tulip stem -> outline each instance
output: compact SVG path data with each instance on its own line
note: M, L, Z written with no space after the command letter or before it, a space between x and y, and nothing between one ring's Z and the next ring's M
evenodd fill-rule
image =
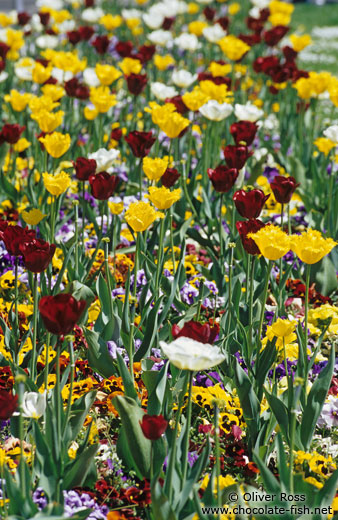
M73 343L71 340L69 343L70 365L70 384L68 398L66 411L64 424L63 427L63 436L68 423L68 422L71 410L72 398L74 382L74 373L75 369L74 352Z
M110 275L109 260L109 255L108 251L109 243L109 238L104 238L105 246L104 244L105 258L105 269L107 281L108 290L109 294L109 306L110 318L112 321L113 317L112 294L111 281Z
M15 355L15 363L18 363L19 340L20 336L19 326L18 311L18 256L16 256L15 259L15 325L17 329L17 339Z
M265 306L267 298L269 283L270 275L273 264L274 263L270 260L269 260L267 268L265 283L262 300L261 303L262 304L260 317L258 333L258 339L260 342L262 331L264 318L265 310ZM258 357L258 352L257 355Z
M169 210L170 222L170 237L171 251L173 267L173 275L175 276L176 271L175 260L174 242L173 231L173 219L171 206Z
M164 224L165 218L162 218L160 224L159 244L158 248L157 261L157 266L155 282L155 295L157 299L159 296L159 287L161 274L162 268L161 270L163 256L163 252L164 230Z
M139 165L139 181L140 197L140 201L142 200L143 182L142 183L143 179L142 177L143 175L142 162L142 158L140 158Z
M50 336L51 336L50 332L47 332L46 341L46 358L44 372L44 382L45 386L44 390L45 390L47 394L48 391L48 385L49 365L49 356L50 340Z
M85 181L83 181L82 186L82 239L83 253L85 250L84 234L85 224L85 203L86 205L85 196Z
M220 449L219 436L220 432L219 427L219 410L217 404L214 404L214 429L215 451L216 473L217 502L218 507L222 506L221 498L220 485L221 468L220 465ZM218 512L218 519L220 519L220 515Z
M79 273L79 254L78 235L78 220L79 216L78 211L78 201L74 201L75 207L75 278L78 279Z
M198 218L198 215L190 197L187 187L187 181L184 171L185 173L185 169L183 166L183 172L181 177L182 187L185 197L192 212L195 218Z
M20 382L18 386L19 402L20 415L19 416L19 428L20 450L20 481L21 489L24 489L25 485L25 478L24 455L24 445L23 447L24 439L23 416L23 402L24 388L24 384Z
M252 260L251 261L250 280L249 289L249 336L248 340L249 344L249 358L251 357L252 353L252 343L253 321L253 308L254 286L254 276L255 266L256 256L253 256Z
M282 282L283 268L283 257L280 258L279 267L279 316L281 316L283 312L282 310L283 300ZM282 202L281 207L281 229L283 232L283 223L284 209L284 205Z
M130 330L128 351L129 361L129 368L131 376L132 381L134 382L133 366L134 346L134 334L135 322L134 324L135 316L136 299L137 289L137 276L139 260L140 240L140 234L138 231L136 238L136 246L134 268L134 280L132 300L131 308L130 325Z
M31 364L31 378L33 382L35 381L36 365L36 356L37 352L36 351L37 329L37 321L38 315L37 317L38 305L38 290L37 273L34 273L33 284L33 327L32 349Z
M306 274L305 295L305 309L304 330L304 350L303 348L304 354L304 364L306 367L307 361L307 357L308 335L308 320L309 298L309 292L310 278L311 266L310 264L306 264Z
M222 276L224 275L224 267L223 248L223 230L222 215L223 197L223 193L220 193L220 207L219 214L220 212L219 219L219 234L220 254L220 260Z
M57 443L58 447L57 449L58 457L61 463L61 449L62 445L61 432L61 401L60 378L60 356L62 344L60 340L56 346L56 373L55 396L56 419L57 427ZM61 492L61 475L59 475L56 484L56 501L60 504Z
M290 204L288 204L287 213L288 211L288 234L291 235L292 233L291 223L290 208Z
M183 443L182 452L183 467L182 482L182 487L184 486L186 479L188 464L188 458L189 442L191 423L192 401L192 391L193 375L193 371L189 371L189 387L187 407L187 411L186 428L185 435Z

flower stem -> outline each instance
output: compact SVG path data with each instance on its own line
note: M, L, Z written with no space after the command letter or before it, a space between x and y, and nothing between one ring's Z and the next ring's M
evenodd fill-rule
M303 351L304 361L304 365L308 364L307 363L307 357L308 335L308 320L309 298L309 294L310 276L311 266L310 264L306 264L306 275L305 296L305 309L304 330L304 346Z
M254 286L254 276L255 266L256 256L253 256L251 263L250 277L249 292L249 336L248 340L249 344L249 352L248 354L250 359L252 352L252 346L253 318L253 308Z
M137 233L136 244L135 260L134 267L134 282L132 299L133 299L131 307L130 327L129 344L128 348L129 364L129 368L132 380L134 382L133 366L134 346L134 333L135 325L134 321L135 317L136 297L137 291L137 276L139 260L140 240L140 233Z
M50 336L51 336L50 332L47 332L46 341L46 358L44 372L44 383L45 387L44 389L47 393L48 389L48 385L49 365L49 358L50 340Z
M164 231L165 229L164 224L165 218L162 218L160 224L159 244L158 249L157 262L157 266L155 282L155 295L157 299L159 296L159 287L161 271L163 255L163 249ZM136 277L135 280L136 282Z
M56 353L57 351L56 360L56 374L55 397L56 421L57 431L58 457L61 462L62 434L62 427L61 420L62 422L61 414L62 398L61 394L60 383L61 376L60 375L60 356L62 345L60 340L56 346ZM61 481L59 477L56 484L56 501L60 504L61 496Z
M79 253L78 234L78 216L79 218L78 211L78 202L76 199L73 203L75 206L75 278L78 279L79 273Z
M171 251L173 267L173 275L175 276L176 271L175 260L174 242L173 231L173 221L172 210L170 207L169 211L170 223L170 237Z
M224 267L223 248L223 230L222 215L223 197L223 193L220 193L220 202L219 221L219 234L220 254L220 258L221 270L223 277L224 275Z
M105 244L104 246L105 258L105 270L106 276L109 295L109 312L110 318L112 321L113 317L112 294L111 282L111 278L109 264L109 255L108 251L109 243L109 238L105 237L103 240Z
M280 258L279 267L279 316L283 315L282 314L283 296L282 286L281 282L283 273L283 257ZM283 231L283 223L284 209L284 205L282 202L281 207L281 228Z
M83 181L82 186L82 241L83 253L85 250L84 234L85 224L85 203L86 205L85 196L85 181Z
M271 271L273 264L274 263L270 260L269 260L267 268L265 284L261 303L262 305L259 324L258 335L258 341L259 339L260 341L262 332L264 317L265 310L265 306L267 298L269 284L269 280Z
M71 340L69 343L70 365L70 383L69 392L66 411L64 424L63 429L63 435L65 432L65 430L67 426L71 410L72 398L74 382L74 373L75 369L74 352L73 343Z
M219 432L220 434L219 427L219 409L216 403L214 406L214 428L215 450L216 472L217 499L217 503L218 507L222 506L221 500L220 485L221 468L220 465L220 453ZM220 513L218 513L218 519L220 519Z
M15 259L15 325L18 333L17 340L15 356L15 363L18 363L19 340L20 336L19 326L18 311L18 256L16 256Z
M188 464L188 456L189 442L191 423L192 399L192 389L193 375L193 371L189 371L189 388L187 408L186 430L184 439L183 443L182 452L183 470L182 479L183 486L184 486L186 479Z
M38 308L38 290L37 273L34 273L33 286L33 329L32 347L31 366L31 378L33 382L35 381L36 369L36 357L37 351L36 347L37 333L37 322L38 314L37 316Z

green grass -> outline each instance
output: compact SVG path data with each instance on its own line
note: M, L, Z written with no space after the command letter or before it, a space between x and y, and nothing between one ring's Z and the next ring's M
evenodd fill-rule
M315 27L334 26L338 26L338 4L331 4L323 6L319 6L303 3L305 4L296 4L292 19L292 30L301 33L310 33ZM313 38L314 44L309 50L318 56L318 60L308 61L303 62L299 59L299 66L307 70L321 71L324 70L336 75L338 74L338 50L329 47L332 41L338 46L338 37L333 40L329 38L327 48L323 47L323 40L321 40L321 46L316 49L316 43L320 43L318 39Z

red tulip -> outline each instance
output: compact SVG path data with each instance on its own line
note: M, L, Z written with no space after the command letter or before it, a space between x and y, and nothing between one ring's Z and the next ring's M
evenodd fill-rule
M142 158L148 155L152 146L156 140L151 131L149 132L131 131L129 135L125 137L125 141L127 142L131 149L135 157Z
M4 42L0 42L0 56L4 61L6 58L6 56L8 52L10 49L10 47L6 44Z
M27 24L31 18L31 15L24 11L17 13L18 21L19 25L23 26Z
M74 31L69 31L68 30L67 35L69 42L73 45L75 45L81 41L81 33L77 30L72 30Z
M73 164L76 172L76 177L78 180L85 181L89 179L90 175L91 175L95 174L96 170L97 164L95 159L88 159L84 157L78 157L75 163L73 160Z
M15 411L17 409L18 401L18 395L13 396L12 392L8 392L5 390L1 389L0 392L0 420L4 421L9 419Z
M168 425L168 421L166 421L162 415L156 415L150 416L152 415L145 414L140 422L141 429L145 437L150 440L154 441L160 438L165 431Z
M231 168L235 168L239 170L243 168L247 160L254 152L249 152L246 146L227 145L223 150L223 154L228 167Z
M152 45L147 45L145 44L140 47L134 57L140 60L142 62L140 63L145 63L151 60L156 51L156 46L151 44Z
M120 140L122 137L122 130L120 128L116 128L111 131L110 138L111 140L120 141Z
M216 14L216 10L208 6L204 8L203 13L203 14L208 21L213 21L214 18Z
M6 229L0 231L0 238L4 241L7 251L12 255L16 256L20 256L22 253L20 249L20 245L25 242L28 242L32 240L37 236L34 230L28 230L28 228L23 228L18 225L14 226L7 226Z
M276 26L269 30L264 32L263 36L265 41L267 45L272 47L273 46L277 45L281 39L285 36L289 29L288 27L279 25L280 26Z
M115 46L115 51L123 58L127 57L131 57L131 56L133 49L133 44L129 41L119 41Z
M91 188L91 192L93 197L99 200L106 200L112 195L115 190L119 180L117 176L111 175L107 172L103 171L95 175L90 175L89 181Z
M56 248L56 244L49 244L49 243L39 239L33 238L32 240L20 244L19 249L23 256L25 268L34 273L39 273L43 271L47 268L51 261L54 255Z
M180 175L177 170L178 169L172 168L167 168L163 175L162 174L161 181L162 185L168 188L172 187L178 179L179 179Z
M237 179L239 173L237 169L233 168L229 168L226 166L220 165L215 169L208 168L207 172L209 177L212 183L215 190L221 193L225 193L231 190L235 183Z
M107 51L110 42L109 38L105 35L101 36L96 36L96 37L91 43L91 44L96 50L99 54L105 54Z
M127 84L129 92L134 95L139 95L144 89L147 83L147 75L137 74L132 73L126 77Z
M276 201L282 204L289 203L295 190L300 184L296 182L296 178L289 176L291 177L276 176L270 184L270 186L274 194Z
M243 120L236 123L233 123L230 127L230 132L234 139L237 145L241 144L244 142L247 146L251 145L255 137L258 128L257 124L252 122Z
M38 14L40 18L41 24L45 26L47 26L49 22L50 18L50 13L48 12L41 12L41 10Z
M242 189L235 192L233 196L233 200L235 204L237 210L242 217L249 219L257 219L261 212L264 205L266 201L270 195L265 196L264 192L259 189L254 189L247 191Z
M6 123L3 127L0 133L0 137L5 141L10 144L15 144L19 140L21 135L25 129L26 128L25 126L21 126L18 124L12 124Z
M59 294L55 296L46 296L41 298L39 304L39 310L46 329L53 334L61 335L69 334L73 329L75 325L79 320L86 306L86 301L82 300L78 301L71 294L66 293L64 294Z
M87 41L92 37L95 31L94 31L93 27L89 26L80 26L78 29L79 32L82 40Z
M209 323L205 323L203 324L192 320L185 323L181 330L176 324L173 325L171 330L173 338L176 339L180 337L187 337L199 342L204 343L213 343L216 337L219 332L219 327L217 324L211 328Z
M253 239L247 237L247 233L255 233L260 229L266 226L260 220L254 219L244 221L240 221L236 222L236 227L241 239L242 244L246 252L252 255L256 255L260 254L260 251Z
M173 96L175 97L165 99L165 102L174 104L176 108L176 111L180 113L180 114L184 114L188 111L188 107L185 104L181 95L180 95Z

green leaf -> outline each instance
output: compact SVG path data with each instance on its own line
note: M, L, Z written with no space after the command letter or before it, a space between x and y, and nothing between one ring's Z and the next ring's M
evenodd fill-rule
M162 303L164 297L159 297L154 306L151 310L147 318L146 322L146 326L142 343L140 347L134 356L134 361L139 362L140 360L148 355L158 332L158 310Z
M172 509L168 499L164 493L162 488L158 481L152 487L152 509L154 516L157 520L179 520Z
M322 294L326 296L330 294L337 289L338 285L336 271L334 264L328 256L326 256L319 262L311 266L311 282L316 282L316 289Z
M334 367L335 356L334 347L331 350L329 361L325 367L320 373L318 377L313 384L307 399L307 403L302 416L302 421L300 431L301 440L304 446L305 450L309 449L318 418L322 409L324 403L330 386Z
M116 370L114 365L113 360L108 351L106 343L102 339L99 334L99 333L83 327L83 332L85 337L88 344L88 361L90 366L102 376L108 379L108 378L116 373Z
M117 395L113 400L113 403L117 410L121 418L125 433L129 449L132 455L139 473L144 477L148 478L150 474L150 465L151 441L144 436L139 422L142 420L144 413L140 406L130 397Z
M125 395L133 399L137 402L139 402L138 396L136 391L135 388L133 380L129 371L127 368L125 363L121 355L117 351L117 361L119 373L122 378L124 387Z
M275 477L270 471L265 464L261 459L255 450L253 453L253 458L258 467L260 471L260 474L264 484L264 489L269 495L274 493L278 495L281 489L279 483Z
M73 461L66 466L65 471L65 475L64 479L63 484L64 489L71 489L77 486L82 486L85 481L88 472L90 468L90 462L94 457L98 449L98 445L94 444L89 446Z
M289 417L287 408L281 399L271 394L265 389L264 390L265 394L270 407L276 419L287 442L289 442Z

